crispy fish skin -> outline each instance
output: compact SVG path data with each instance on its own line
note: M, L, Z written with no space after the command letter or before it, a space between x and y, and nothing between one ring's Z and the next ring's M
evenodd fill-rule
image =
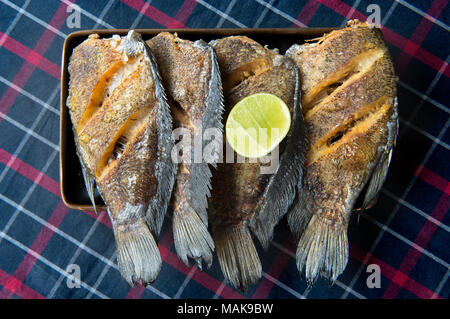
M316 43L292 46L286 53L298 66L302 77L303 110L309 139L308 151L302 184L295 202L288 215L288 220L291 230L299 240L296 253L297 265L300 272L305 268L306 278L309 285L313 284L320 273L334 282L344 270L348 260L348 247L347 230L350 217L356 201L360 195L364 195L363 208L367 207L379 191L385 179L398 131L398 119L396 93L396 79L391 58L380 30L369 26L365 23L353 19L344 29L331 32L323 37ZM368 185L366 193L360 194L366 185Z
M306 150L306 140L302 114L298 103L299 83L298 69L292 61L264 47L255 41L243 36L232 36L211 42L216 52L224 85L225 115L227 115L235 104L243 98L254 93L263 92L274 94L283 100L290 109L292 122L288 136L280 146L279 164L274 174L261 174L262 162L228 163L219 163L217 171L213 172L212 191L209 214L209 218L221 268L226 279L235 287L245 291L250 284L257 282L261 276L261 264L249 230L257 237L263 246L267 247L271 239L274 227L281 217L285 214L295 195L295 189L299 180Z
M98 35L93 35L74 50L69 65L71 80L69 87L70 110L78 153L89 189L95 183L107 207L115 235L118 265L122 276L130 285L139 282L145 285L155 280L160 270L162 262L155 238L159 233L173 185L177 167L171 161L170 152L173 146L171 138L171 118L153 56L137 32L131 30L126 37L113 36L109 39L99 39ZM108 63L112 56L117 64L112 68Z
M114 51L110 41L102 41L97 34L94 34L74 49L70 61L68 68L70 76L69 86L79 88L76 90L69 90L69 94L67 99L66 104L70 111L73 125L77 127L89 103L92 93L99 81L107 81L106 77L102 78L108 70L116 64L120 63L122 59L120 52Z
M146 42L155 56L169 101L174 120L174 128L180 128L189 129L192 142L202 138L203 131L209 128L216 128L222 132L221 116L223 111L223 97L220 76L215 53L211 47L201 40L194 42L181 39L175 34L163 32ZM213 258L214 242L208 230L207 198L210 194L211 184L211 172L207 162L203 158L197 159L192 148L189 162L182 162L178 164L178 171L172 197L173 215L172 222L175 248L178 255L187 266L189 257L196 261L198 267L201 268L203 259L209 268ZM201 145L203 151L207 141L203 141ZM211 162L214 167L216 162Z
M74 132L77 150L81 163L83 176L89 196L96 212L96 206L94 198L94 178L87 168L88 161L84 160L83 150L80 146L76 132L87 109L93 109L101 103L105 88L115 70L123 64L121 54L113 49L111 41L102 41L97 34L92 34L86 40L74 49L68 66L68 70L70 75L69 92L66 104L70 111ZM70 88L78 88L75 90L70 90Z

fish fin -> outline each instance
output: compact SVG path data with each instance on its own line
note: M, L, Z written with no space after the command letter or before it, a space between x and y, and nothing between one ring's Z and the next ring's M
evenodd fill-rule
M92 204L94 210L96 214L98 214L96 205L95 200L94 194L95 180L93 176L87 172L87 170L81 164L81 169L85 184L86 189L88 193L89 198Z
M372 173L366 193L365 193L363 202L361 208L364 209L368 208L372 202L379 192L386 178L388 171L389 166L392 156L392 148L389 152L388 156L383 159L385 160L380 161L375 168L374 172Z
M211 74L207 89L208 93L206 97L205 104L206 105L204 114L202 117L202 129L204 130L210 128L218 129L223 132L222 116L224 111L224 99L222 89L221 75L216 54L212 46L208 45L202 40L198 40L193 44L208 51L211 58ZM210 163L214 165L219 160L218 155L220 154L214 154L218 156ZM203 140L203 147L206 147L207 142ZM221 140L220 142L219 146L222 146Z
M131 224L117 224L113 223L113 228L116 242L117 260L119 269L122 276L131 286L139 282L146 285L154 281L159 273L162 265L160 253L154 238L144 220L141 218Z
M374 170L372 173L366 193L365 192L363 203L361 208L364 209L368 208L373 202L373 201L378 194L381 189L384 182L386 178L391 160L394 147L395 147L398 134L398 115L395 111L392 118L392 126L386 146L381 155L381 157ZM396 108L397 104L397 98L394 103Z
M214 249L214 242L206 226L193 209L189 207L181 212L175 210L173 216L173 225L174 243L177 254L187 266L189 265L188 258L193 258L200 269L202 268L202 259L204 260L208 268L211 266L213 258L212 252Z
M204 50L208 50L211 60L211 75L207 89L207 95L205 101L205 110L201 122L202 127L200 131L201 135L208 128L218 129L220 132L219 136L222 136L223 129L222 116L224 109L224 101L222 89L220 73L216 55L214 49L202 40L197 40L194 45ZM210 164L215 168L216 164L219 159L219 154L208 154L209 158L205 161L204 155L201 163L191 163L192 172L190 182L190 193L192 206L203 221L206 226L208 225L208 218L207 211L208 203L206 198L210 196L211 184L211 171L208 164ZM209 142L197 133L194 139L197 140L201 137L203 151ZM213 140L218 145L212 150L219 150L222 146L222 141ZM194 150L192 150L191 158L195 158Z
M202 156L201 162L194 162L188 165L191 172L188 183L184 189L184 197L187 202L185 208L182 212L175 208L173 215L173 227L175 247L178 255L187 266L188 264L188 257L193 258L196 262L198 267L201 268L203 259L209 268L212 262L212 252L214 249L214 242L208 230L208 216L207 211L208 203L207 199L210 195L212 174L208 163L215 167L219 157L214 154L208 154L212 157L207 160ZM207 93L204 106L204 112L201 122L201 128L194 138L195 142L200 139L202 144L202 151L209 141L203 139L203 131L210 128L219 129L221 137L223 129L222 115L224 108L220 73L214 49L201 40L197 40L193 45L207 52L210 56L211 68L211 76L206 88ZM195 158L195 150L191 149L191 158ZM221 147L223 141L213 141Z
M189 203L201 219L205 226L208 227L208 218L207 211L208 203L207 199L210 195L211 185L211 178L212 174L209 167L207 163L191 163L190 166L191 172L189 180L189 190L185 190L189 195Z
M297 191L297 195L294 200L293 204L288 213L287 218L288 224L291 232L297 240L299 239L309 222L314 213L314 211L308 208L306 203L309 202L305 198L304 193L308 192L300 187L298 187Z
M153 78L155 82L155 88L154 93L158 103L158 144L157 167L155 175L157 180L157 193L150 202L146 215L146 221L151 231L155 236L159 235L171 196L175 180L178 165L171 159L171 151L174 146L174 142L171 137L172 131L172 119L162 83L161 78L158 72L156 61L150 49L146 43L142 41L148 58L150 59L150 65Z
M247 227L232 226L230 227L213 228L213 235L220 265L225 278L228 281L235 287L245 292L248 286L257 282L262 275L262 268L260 260L249 231Z
M330 220L322 215L313 215L306 228L299 240L296 252L297 268L301 272L305 269L306 280L309 286L312 286L320 273L333 282L337 279L339 275L343 273L348 261L348 250L347 227L347 223L340 220L330 223Z
M257 212L250 221L250 228L265 249L267 249L273 236L274 228L279 221L286 213L294 200L298 184L301 184L303 172L303 167L305 160L307 148L307 139L304 121L299 100L299 72L297 66L290 60L288 60L292 65L296 73L296 86L294 96L294 112L293 117L295 121L289 133L286 147L280 158L279 165L275 174L267 186L262 196L263 200L262 204L258 207Z

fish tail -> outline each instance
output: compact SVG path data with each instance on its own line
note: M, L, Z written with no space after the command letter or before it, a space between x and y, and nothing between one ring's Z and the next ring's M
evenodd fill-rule
M337 278L344 270L347 264L348 260L347 222L342 219L331 221L328 215L320 215L314 214L309 222L298 243L296 254L297 266L301 273L304 267L307 283L310 287L315 281L320 273L333 282L337 279Z
M196 212L191 208L183 211L182 212L177 209L174 210L172 222L173 227L174 241L175 248L178 255L186 265L189 265L188 257L193 258L200 269L202 268L202 259L204 260L208 268L211 266L213 258L212 252L214 249L214 242L206 226Z
M231 226L233 227L215 228L213 234L216 246L217 254L222 271L226 279L235 287L243 291L247 290L248 285L256 283L262 275L262 267L259 257L247 226L240 227L238 226Z
M161 268L162 262L159 250L153 236L148 227L144 219L140 218L135 222L131 224L113 224L114 233L116 241L117 260L119 269L122 276L130 285L140 282L141 284L146 285L154 281L159 273Z

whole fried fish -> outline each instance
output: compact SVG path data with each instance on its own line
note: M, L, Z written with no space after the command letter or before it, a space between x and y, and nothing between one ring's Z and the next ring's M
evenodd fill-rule
M172 163L170 154L173 144L171 137L171 117L154 60L151 52L138 33L132 30L126 37L114 36L108 39L101 39L95 33L74 49L70 59L69 68L70 79L67 103L72 120L77 151L82 167L88 192L94 207L93 192L95 183L107 207L112 223L115 237L119 270L126 281L131 284L138 282L145 284L152 282L159 273L162 261L154 236L158 236L169 201L176 173L176 166Z
M253 93L264 92L274 94L285 102L291 113L291 127L287 137L279 146L279 164L272 174L262 174L261 167L266 165L260 161L247 161L243 163L219 163L217 170L213 172L212 190L209 219L220 265L225 277L235 287L245 291L248 285L257 282L261 276L262 269L259 257L250 233L249 227L265 249L269 245L275 225L287 211L295 196L296 187L300 179L306 148L305 130L299 102L299 78L298 69L292 61L252 40L243 36L233 36L211 42L216 52L222 77L224 92L226 117L237 102Z
M166 32L162 32L147 42L156 59L173 117L175 130L181 128L186 129L189 134L183 131L181 145L185 147L187 157L179 161L177 175L172 198L173 214L172 222L175 248L179 257L188 265L188 257L194 259L201 269L203 259L209 268L213 258L214 243L208 230L207 199L210 194L211 182L211 173L208 163L214 166L218 155L212 157L209 161L201 155L197 157L197 151L203 151L209 141L203 138L204 131L212 128L217 129L221 136L222 129L223 96L219 69L214 50L202 40L193 42L181 39L177 35Z
M288 214L288 220L291 230L299 240L296 253L297 265L300 272L305 268L306 278L310 286L320 274L334 281L344 270L348 260L348 247L347 230L349 219L357 199L361 195L363 199L362 209L369 205L380 189L386 176L398 130L398 118L396 98L396 79L391 58L380 30L365 23L354 20L349 22L346 28L324 35L318 42L292 46L285 55L293 59L299 68L302 79L302 105L309 141L308 150L302 186L295 204ZM361 194L365 186L366 190L365 194Z

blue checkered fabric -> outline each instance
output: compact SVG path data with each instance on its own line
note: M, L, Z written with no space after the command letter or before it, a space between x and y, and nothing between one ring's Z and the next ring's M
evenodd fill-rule
M362 0L334 1L308 1L256 0L252 1L184 0L153 0L149 4L141 0L79 1L67 0L0 0L0 166L0 298L445 298L449 298L450 224L449 80L450 70L448 66L450 49L449 23L450 12L447 0L421 1L384 1ZM114 238L107 214L67 209L61 198L59 180L59 137L61 58L65 38L73 31L98 28L192 28L335 27L344 26L347 20L354 18L365 20L372 13L370 6L374 4L379 5L382 30L394 58L396 71L399 77L398 94L400 118L400 133L388 176L376 206L352 220L349 228L350 258L346 270L333 285L322 279L310 290L297 270L295 259L295 245L284 218L276 228L274 240L266 252L259 248L263 270L263 279L244 293L235 290L225 282L216 257L211 268L202 271L195 267L187 267L176 257L170 224L166 219L159 242L164 265L157 280L150 286L132 288L121 279L116 263ZM379 265L381 272L380 288L368 288L368 265ZM73 2L80 10L80 28L73 28L67 19L73 11ZM73 265L79 266L81 282L79 287L73 287Z

